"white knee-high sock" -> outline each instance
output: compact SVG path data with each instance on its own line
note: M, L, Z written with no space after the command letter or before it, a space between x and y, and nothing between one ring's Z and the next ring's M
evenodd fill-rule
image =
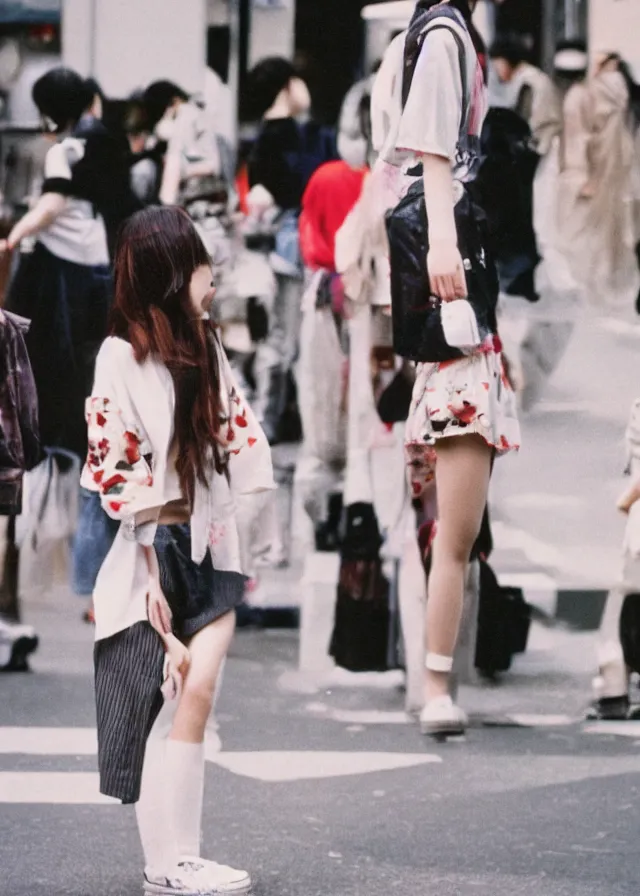
M172 812L179 855L199 857L201 849L201 833L204 789L205 757L204 743L197 744L167 739L166 765Z
M169 774L167 764L166 747L167 739L150 737L147 742L143 770L140 799L136 805L136 815L141 843L145 859L146 869L150 875L167 873L176 866L179 854L177 844L172 808Z

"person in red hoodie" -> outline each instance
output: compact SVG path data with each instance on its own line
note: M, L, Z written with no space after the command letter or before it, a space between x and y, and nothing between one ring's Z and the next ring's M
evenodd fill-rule
M322 269L334 272L335 236L360 196L367 168L354 169L343 161L333 161L320 166L311 178L303 197L302 210L299 227L301 251L305 266L315 271Z
M347 360L342 347L342 332L344 325L343 291L335 263L335 236L359 199L367 168L355 169L343 161L331 161L319 167L311 178L303 196L299 226L300 248L305 268L313 274L303 300L303 310L296 378L303 435L303 443L296 470L296 485L303 504L315 529L316 548L322 550L333 516L331 509L337 498L336 490L346 455L346 412Z

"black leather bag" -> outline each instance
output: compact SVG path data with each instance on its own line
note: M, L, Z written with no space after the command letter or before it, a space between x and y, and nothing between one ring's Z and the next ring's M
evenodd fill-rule
M408 360L423 362L439 362L456 359L465 356L460 349L448 345L444 337L440 312L441 302L431 292L426 261L429 247L427 217L423 185L421 181L413 185L397 206L386 215L386 226L390 249L393 340L395 352ZM454 208L458 245L465 267L469 301L475 313L481 338L497 331L495 314L499 289L497 272L489 250L489 232L486 218L465 187L463 194ZM429 6L418 3L406 37L403 69L402 106L406 104L418 59L427 34L439 29L446 29L457 43L463 102L460 130L460 146L464 146L471 110L471 99L464 45L452 23L460 24L456 12L447 5ZM422 169L419 165L413 173L419 175Z
M427 267L428 239L428 227L423 184L415 183L395 209L388 213L386 223L390 252L393 341L395 352L406 359L422 362L440 362L464 357L464 353L458 348L448 345L444 337L440 313L441 301L431 294ZM489 251L489 234L485 216L465 189L454 210L459 249L464 262L468 293L468 300L476 315L481 338L497 332L496 311L499 289L496 267Z

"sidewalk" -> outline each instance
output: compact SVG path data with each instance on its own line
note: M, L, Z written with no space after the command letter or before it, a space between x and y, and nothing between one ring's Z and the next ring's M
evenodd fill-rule
M519 454L497 462L492 483L492 500L495 552L492 562L501 580L523 585L529 599L550 615L590 629L597 627L605 596L620 574L624 517L614 507L626 483L622 473L626 464L624 434L631 405L639 393L637 379L632 374L636 367L640 330L637 316L605 309L599 314L583 310L560 365L545 386L539 402L522 419L522 448Z

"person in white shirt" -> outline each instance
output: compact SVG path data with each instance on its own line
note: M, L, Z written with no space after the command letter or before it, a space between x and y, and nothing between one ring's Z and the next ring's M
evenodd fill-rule
M32 321L26 340L37 388L42 445L73 451L81 457L86 454L86 431L83 414L84 401L90 389L95 355L105 334L111 293L107 234L103 217L98 206L100 179L103 170L100 157L94 154L92 137L76 134L79 124L94 102L94 89L73 70L57 67L36 81L33 90L34 101L41 113L44 130L53 143L46 155L42 194L33 208L19 220L5 241L0 241L0 252L17 250L27 238L35 238L34 250L23 254L9 292L7 307Z
M134 803L145 860L144 890L154 896L193 893L209 896L223 892L247 893L252 885L248 874L204 859L200 856L204 774L204 735L224 659L234 631L235 608L243 601L246 581L237 514L245 497L275 488L268 444L253 414L236 385L216 331L207 316L215 293L209 256L188 215L180 209L151 207L134 215L123 228L115 263L115 295L111 331L98 354L94 386L87 407L89 449L82 477L83 487L99 492L105 512L122 523L98 576L94 593L96 631L95 678L101 791L126 803Z
M454 651L460 627L467 565L484 516L493 457L519 448L520 435L514 395L506 375L499 337L493 332L471 354L445 363L418 363L406 434L406 447L412 492L417 500L426 495L435 472L438 509L437 528L428 585L426 620L425 703L420 722L424 734L437 736L463 733L467 723L466 715L450 696ZM468 296L465 269L458 245L454 208L464 192L463 184L473 179L479 154L479 137L486 109L486 92L483 72L470 31L474 0L419 0L418 9L426 11L447 6L445 27L433 27L445 20L432 19L424 34L412 23L407 34L395 38L385 55L372 94L373 147L380 153L372 177L378 186L378 206L394 206L416 180L415 165L421 163L429 231L427 264L431 293L447 303ZM403 76L407 46L417 38L418 58L408 94L403 104Z

